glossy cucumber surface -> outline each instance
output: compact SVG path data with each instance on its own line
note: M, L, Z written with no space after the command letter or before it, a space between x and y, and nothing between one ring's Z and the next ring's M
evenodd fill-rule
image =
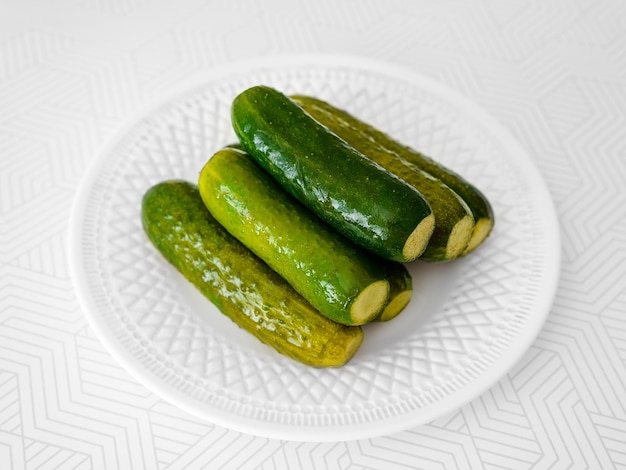
M319 99L303 96L295 96L291 98L314 118L353 147L384 168L417 189L429 203L435 217L435 228L426 248L420 259L431 262L449 261L462 255L470 241L474 226L474 218L467 204L451 189L444 183L405 159L395 151L389 148L388 142L380 138L381 133L370 126L349 116L343 111Z
M284 278L308 301L323 314L334 321L347 325L360 325L373 320L382 310L388 299L389 285L383 272L371 255L343 237L285 191L245 152L234 148L224 148L211 157L201 171L198 182L199 189L205 205L220 224Z
M366 135L372 146L376 146L395 156L399 160L425 172L443 183L458 195L467 205L474 219L474 223L469 241L462 254L468 254L482 244L491 232L495 222L493 209L489 201L481 191L460 175L444 165L408 146L404 145L378 129L359 119L347 112L317 98L306 96L297 96L295 100L308 111L316 110L323 114L329 114L342 121L343 128L351 128L362 134Z
M433 231L435 222L431 207L417 190L371 161L314 119L292 100L282 93L270 87L256 86L246 90L236 97L232 104L231 117L234 130L242 146L279 184L332 227L357 244L384 258L402 262L414 260L425 250Z
M148 238L165 258L225 315L242 328L282 354L307 365L318 367L336 367L345 364L356 352L363 340L363 333L360 327L347 327L331 321L319 313L273 270L225 230L211 215L204 205L195 184L183 181L166 181L156 185L147 191L142 202L142 222Z

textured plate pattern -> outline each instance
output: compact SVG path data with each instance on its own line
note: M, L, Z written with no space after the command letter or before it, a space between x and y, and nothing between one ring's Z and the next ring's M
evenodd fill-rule
M558 237L552 207L540 177L514 142L487 117L459 97L422 78L355 65L289 63L281 65L232 70L178 94L139 116L107 147L84 182L74 213L73 228L78 244L73 259L82 298L93 326L114 355L148 386L183 408L226 426L273 437L322 440L371 436L420 424L460 406L501 377L529 345L545 319L554 291L558 266ZM465 259L442 265L410 264L416 290L409 309L389 324L367 326L364 345L347 367L330 370L312 369L284 358L241 331L196 292L157 253L144 236L140 221L140 198L150 186L165 179L180 178L195 181L200 168L213 152L234 139L229 120L229 105L236 93L256 83L270 84L288 93L306 93L330 100L445 163L479 186L494 204L497 226L485 245Z

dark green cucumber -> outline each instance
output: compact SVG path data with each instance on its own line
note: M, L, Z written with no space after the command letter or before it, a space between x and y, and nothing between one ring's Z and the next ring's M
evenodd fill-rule
M430 206L417 190L379 166L329 131L284 94L272 88L257 85L238 95L232 103L231 116L234 130L243 147L281 186L335 229L354 242L384 258L401 262L410 261L422 254L432 233L435 221Z
M373 135L371 126L359 123L353 118L348 120L344 112L316 98L295 95L292 99L314 118L357 150L387 170L416 188L424 196L431 206L435 219L435 227L427 247L419 259L431 262L449 261L462 255L470 240L474 226L474 218L468 206L459 196L440 180L432 177L431 175L403 159Z
M345 111L337 108L326 102L315 98L299 96L293 99L307 111L322 110L340 120L342 128L350 128L365 136L371 146L376 146L394 156L398 161L415 167L431 175L442 182L458 195L468 206L474 218L474 224L470 240L463 252L464 255L470 253L484 241L492 230L495 220L492 206L486 197L479 190L460 175L429 157L399 142L383 132L366 123ZM438 217L435 207L433 207L436 219ZM432 205L432 200L427 198ZM352 145L351 141L344 137Z
M168 181L153 186L144 196L142 206L142 220L145 231L152 242L168 261L175 267L222 312L238 325L281 353L305 364L318 367L334 367L343 365L352 357L362 342L363 334L360 327L347 327L331 321L318 312L296 292L287 282L224 229L208 212L195 185L181 181Z
M205 165L201 171L198 184L201 196L206 206L213 215L225 228L284 278L308 301L324 315L336 322L347 325L359 325L369 322L381 312L388 299L389 285L384 274L371 255L350 242L326 224L287 193L245 152L232 148L226 148L217 152Z
M412 284L412 278L404 264L391 261L382 260L382 267L385 274L390 285L389 300L384 309L376 319L376 321L388 321L396 317L404 310L411 300L413 287Z

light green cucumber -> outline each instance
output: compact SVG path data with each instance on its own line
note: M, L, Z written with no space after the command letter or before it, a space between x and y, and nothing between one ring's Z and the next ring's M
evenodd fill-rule
M211 157L201 170L198 182L200 193L206 206L213 215L225 228L284 278L306 299L324 315L336 322L347 325L361 325L374 319L382 310L388 300L389 284L384 274L371 255L347 240L286 192L245 152L234 148L224 148Z
M383 271L390 285L389 300L381 313L376 317L375 321L387 321L392 319L402 312L411 300L413 287L412 284L412 278L404 264L379 258L377 262ZM240 143L237 142L227 145L228 148L243 149Z
M204 205L196 186L188 182L171 180L160 183L147 190L142 202L142 222L147 236L164 257L168 261L224 314L239 326L279 352L299 362L316 367L338 367L351 359L363 341L362 328L339 325L321 315L280 276L223 228L211 215Z

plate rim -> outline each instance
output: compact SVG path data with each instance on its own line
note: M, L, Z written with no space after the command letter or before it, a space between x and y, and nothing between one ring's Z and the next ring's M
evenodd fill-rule
M69 270L81 309L97 337L116 361L132 376L152 392L190 414L226 428L262 437L286 440L318 442L335 442L369 438L401 431L429 422L443 415L441 407L451 412L462 407L482 394L505 376L530 347L545 324L555 297L560 275L561 251L560 233L556 208L544 179L531 156L502 124L480 106L455 89L404 66L364 57L340 54L305 54L301 55L283 55L233 62L217 66L215 70L201 74L174 87L170 91L142 106L123 121L98 150L82 177L75 194L70 213L68 240ZM467 115L478 119L497 135L499 141L516 155L515 162L534 178L532 197L540 199L543 207L541 222L550 229L544 230L545 253L551 256L544 265L544 295L535 302L541 305L540 316L526 327L522 339L507 346L508 354L491 364L495 372L478 374L484 380L474 380L437 401L436 406L429 406L407 414L379 420L374 427L362 424L315 426L313 430L283 423L259 428L259 420L238 416L214 406L208 411L204 403L200 411L189 402L197 402L187 395L182 401L178 389L154 376L153 371L147 371L136 358L117 349L118 345L107 324L94 313L98 306L88 293L88 284L81 274L83 263L82 251L77 249L82 243L81 224L91 187L96 182L99 172L106 164L105 156L127 136L130 130L171 101L189 94L222 78L249 70L260 71L290 66L314 66L368 71L392 79L420 85L452 102Z

